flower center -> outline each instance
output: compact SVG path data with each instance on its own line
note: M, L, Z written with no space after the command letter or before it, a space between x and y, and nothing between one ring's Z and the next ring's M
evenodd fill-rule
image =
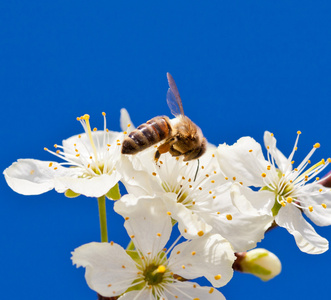
M165 271L166 273L166 267L163 265L158 265L152 264L148 266L147 266L144 271L143 274L144 277L146 282L150 285L157 285L163 282L164 276Z

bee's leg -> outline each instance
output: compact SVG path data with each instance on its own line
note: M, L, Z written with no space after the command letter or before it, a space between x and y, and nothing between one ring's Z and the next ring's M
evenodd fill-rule
M198 163L196 171L195 176L193 181L195 182L199 169L199 159L197 159Z
M173 144L170 148L169 152L172 156L176 157L181 155L184 154L180 152L173 147Z
M154 158L154 159L157 164L159 157L160 159L161 154L168 152L170 150L171 144L170 142L166 142L162 144L157 148L157 149L155 153Z

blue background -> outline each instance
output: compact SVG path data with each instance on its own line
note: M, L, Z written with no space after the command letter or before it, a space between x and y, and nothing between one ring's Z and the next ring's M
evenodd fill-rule
M76 117L86 113L91 115L92 126L102 127L101 111L107 112L108 128L119 131L119 109L127 107L136 126L157 115L170 113L165 100L167 88L166 72L170 72L175 78L181 94L186 114L199 125L210 142L232 144L240 137L248 135L261 142L264 130L271 130L279 140L278 145L287 156L291 152L298 129L302 131L298 153L294 159L299 163L317 141L323 145L313 157L313 161L330 156L331 142L330 135L331 60L331 5L330 1L99 1L13 1L0 2L0 93L2 117L0 170L3 170L19 158L55 159L42 149L83 131ZM14 193L2 178L0 220L1 239L0 256L1 260L0 281L2 299L96 299L95 293L88 288L83 277L84 269L77 269L71 265L70 252L84 243L99 240L97 200L83 197L68 199L54 191L38 196L24 196ZM267 284L252 276L236 273L230 283L221 290L228 300L245 299L330 299L331 252L315 256L300 252L291 236L283 229L276 229L268 234L260 245L276 253L283 263L282 274ZM112 204L108 202L109 238L125 246L128 240L122 225L124 220L112 212ZM331 240L331 228L317 228L318 233Z

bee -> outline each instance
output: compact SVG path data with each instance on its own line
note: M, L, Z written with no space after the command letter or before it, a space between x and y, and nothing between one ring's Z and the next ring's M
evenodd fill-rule
M173 77L168 72L167 74L169 88L167 92L167 103L172 113L175 117L173 120L166 116L159 116L155 117L143 124L139 126L126 137L123 141L121 153L126 154L135 154L148 148L162 141L165 141L159 145L154 156L156 163L162 154L168 152L173 156L177 157L183 155L185 161L197 159L205 153L207 146L207 140L203 135L201 129L186 116L185 116L180 95Z

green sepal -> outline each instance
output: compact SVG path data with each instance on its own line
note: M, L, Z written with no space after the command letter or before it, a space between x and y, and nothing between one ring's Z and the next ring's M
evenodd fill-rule
M112 187L106 194L105 196L109 199L112 200L119 200L121 197L120 191L118 183Z
M79 193L75 193L75 192L69 189L65 191L64 194L66 197L71 198L75 198L79 196L80 195Z
M271 274L271 271L264 268L259 265L254 264L252 265L251 265L249 269L250 271L250 273L255 274L264 275L266 276Z

